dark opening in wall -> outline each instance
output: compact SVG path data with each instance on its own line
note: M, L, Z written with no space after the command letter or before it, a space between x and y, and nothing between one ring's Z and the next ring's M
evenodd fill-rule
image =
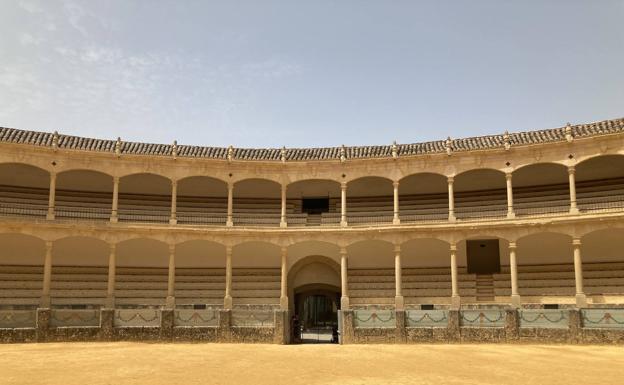
M329 198L302 198L302 212L309 214L319 214L329 212Z

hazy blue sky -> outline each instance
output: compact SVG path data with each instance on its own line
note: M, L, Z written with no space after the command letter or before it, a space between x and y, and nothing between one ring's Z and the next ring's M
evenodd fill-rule
M0 0L0 126L109 138L189 144L281 147L399 143L543 128L624 116L624 0L576 1L569 0L509 1L264 1L107 1Z

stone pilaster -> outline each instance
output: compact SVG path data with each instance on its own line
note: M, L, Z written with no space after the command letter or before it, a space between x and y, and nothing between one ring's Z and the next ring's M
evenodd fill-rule
M569 309L569 338L568 342L573 343L579 343L582 339L582 328L581 311L578 309Z
M350 344L354 343L354 312L351 310L340 310L342 314L342 327L341 344Z
M286 310L274 310L274 328L273 343L278 344L285 344L289 343L289 312Z
M460 311L456 309L451 309L453 310L449 310L448 316L447 335L447 342L459 342L461 338L460 319Z
M114 338L114 309L100 309L100 331L99 336L100 340L107 341L112 341Z
M217 342L229 342L231 339L231 309L224 309L219 311L219 316L218 331Z
M36 328L37 338L37 342L45 342L48 340L50 325L51 310L48 308L37 308L37 321Z
M173 335L174 319L174 309L162 309L161 312L160 340L172 340Z
M519 322L518 313L517 309L513 308L514 309L505 309L505 337L508 342L515 341L519 340Z
M405 310L396 310L395 315L396 320L395 339L395 343L401 344L406 343L407 338L406 329L406 314Z

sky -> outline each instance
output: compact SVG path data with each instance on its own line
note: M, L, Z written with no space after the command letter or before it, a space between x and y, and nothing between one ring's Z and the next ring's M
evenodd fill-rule
M157 1L0 0L0 126L102 138L199 145L247 147L301 147L406 143L538 129L624 117L624 0L552 0L518 1L496 0L446 1L353 0L277 1Z

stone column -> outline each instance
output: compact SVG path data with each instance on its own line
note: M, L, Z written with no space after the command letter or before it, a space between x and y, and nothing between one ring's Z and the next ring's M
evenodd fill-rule
M455 207L454 202L454 193L453 189L454 177L449 177L447 178L448 186L448 194L449 212L449 216L448 214L449 221L454 222L456 219L454 211Z
M509 245L510 270L511 280L511 306L514 308L519 308L521 305L521 301L520 296L518 292L518 285L517 264L516 251L517 247L515 242L510 242Z
M168 279L168 285L166 303L166 307L171 309L175 307L175 245L169 245L169 256Z
M576 295L576 304L577 308L582 308L587 306L587 301L583 286L583 273L582 268L581 245L581 241L578 237L573 239L574 269L575 273Z
M114 178L113 176L113 189L112 206L110 220L111 223L117 223L118 221L118 206L119 184L119 177L115 176Z
M456 256L457 248L455 244L450 245L451 273L452 292L451 301L451 309L459 309L461 303L459 294L458 289L458 283L457 260Z
M286 198L287 186L288 185L282 184L281 189L281 212L280 223L280 227L287 227L286 203L287 202Z
M45 244L46 249L45 252L44 266L43 277L43 286L42 295L40 303L40 308L50 308L50 295L51 277L52 257L53 241L46 241Z
M232 281L232 247L228 245L226 248L226 275L225 290L224 305L224 309L228 310L232 309L233 302L231 293Z
M55 172L51 172L50 175L49 196L48 209L46 217L47 220L54 220L55 218L55 199L56 181L57 175Z
M344 227L348 226L347 225L347 203L346 199L347 187L347 182L342 182L341 185L341 220L340 225Z
M513 206L513 196L512 177L512 173L506 173L506 179L507 201L507 208L508 206L507 218L511 219L515 218L515 214Z
M575 176L575 167L573 166L568 166L569 181L570 203L570 214L578 214L579 212L577 205L576 197Z
M228 187L227 208L227 215L226 226L228 227L232 227L233 225L233 194L234 184L230 182L227 187Z
M176 180L172 180L172 185L171 206L171 211L169 223L173 225L177 224L177 212L176 214L177 208L177 182Z
M393 198L394 196L393 203L394 208L393 219L393 224L397 225L400 224L399 199L399 181L395 181L394 183L393 181Z
M402 272L401 253L401 249L399 245L395 245L394 249L395 257L395 310L404 310L404 298L402 294Z
M347 251L345 247L340 247L341 267L341 310L349 310L350 304L349 306L348 283L348 266Z
M287 277L288 273L287 258L287 248L282 246L281 251L281 277L280 308L282 310L288 310L289 304L287 293Z
M115 295L114 297L115 290L116 268L116 244L110 244L110 250L108 266L108 282L107 289L106 308L114 309L115 305Z

